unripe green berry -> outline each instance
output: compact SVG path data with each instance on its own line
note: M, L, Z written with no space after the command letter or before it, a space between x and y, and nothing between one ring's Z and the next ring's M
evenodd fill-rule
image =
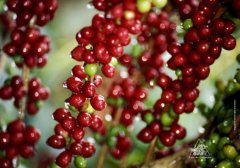
M234 161L235 166L238 168L240 167L240 155L236 156L236 157Z
M213 157L212 157L208 159L208 163L212 166L214 166L216 163L216 159Z
M97 64L86 64L84 68L86 74L90 76L94 76L96 74L98 66Z
M215 133L212 133L209 138L212 143L217 144L218 144L220 138L219 134Z
M187 31L189 29L193 26L192 20L190 19L186 19L185 21L184 19L183 25L183 29Z
M217 165L217 167L215 168L233 168L233 163L229 161L225 160L221 162Z
M166 7L166 5L168 1L166 0L152 0L153 5L158 8L163 8L165 5Z
M151 7L151 1L149 0L137 0L137 7L138 11L142 13L146 13L150 11Z
M87 164L86 165L86 160L82 157L81 156L77 156L76 158L75 156L74 163L75 167L78 168L85 168Z
M144 116L144 120L147 124L151 124L154 120L154 118L153 114L149 112L148 114L147 112Z
M207 165L207 161L206 158L202 157L201 157L197 158L197 160L198 164L202 167L205 167Z
M224 137L220 138L220 139L217 146L218 150L221 150L224 146L225 145L230 143L230 141L229 137Z
M163 126L169 126L173 123L174 119L170 117L170 115L166 112L162 114L161 118L161 122Z
M236 148L234 146L230 145L226 145L225 147L224 145L223 151L225 156L229 159L233 160L237 155L238 154Z
M142 48L140 44L137 44L132 47L132 51L131 52L133 57L137 58L141 55L142 51Z
M54 163L51 163L49 167L50 168L61 168L59 166Z
M177 77L181 77L182 76L182 72L181 69L177 69L175 72L175 73Z

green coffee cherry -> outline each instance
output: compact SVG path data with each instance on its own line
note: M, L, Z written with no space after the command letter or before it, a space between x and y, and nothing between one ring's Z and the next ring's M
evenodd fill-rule
M97 64L86 64L84 68L86 74L90 76L94 76L96 74L98 66Z
M75 156L74 163L75 167L78 168L85 168L87 164L86 165L86 160L82 157L81 156L77 156L76 158Z
M234 165L235 163L236 168L240 168L240 155L236 156L236 157L234 161Z
M170 115L166 112L162 114L161 118L161 122L163 126L170 126L174 120L174 119L170 117Z
M209 137L210 141L215 144L218 144L220 138L219 134L215 133L212 133Z
M147 124L151 124L154 120L154 118L153 114L149 112L148 114L147 112L144 116L144 120Z
M156 7L159 8L163 8L165 5L166 7L166 5L168 1L166 0L152 0L152 4Z
M229 80L226 88L225 91L227 94L232 94L236 91L237 87L237 83L232 79L233 80Z
M216 159L213 157L212 157L208 159L208 163L209 165L214 166L216 163Z
M225 145L230 143L230 141L229 137L224 137L220 138L220 139L217 146L218 150L221 150L224 146Z
M187 31L189 29L193 26L192 20L190 19L186 19L185 21L184 19L183 25L183 29Z
M217 158L220 160L222 160L226 158L223 152L224 151L219 151L217 154Z
M51 163L49 167L50 168L61 168L59 166L54 163Z
M150 11L151 7L151 1L149 0L137 0L137 7L138 11L142 13L146 13Z
M207 162L206 158L203 157L199 157L197 160L197 161L199 165L199 166L204 167L207 165Z
M175 73L177 77L181 77L182 76L182 72L181 69L177 69L175 72Z
M107 143L110 148L113 148L116 144L116 137L115 136L111 136L107 138Z
M216 168L234 168L233 163L229 161L225 160L225 161L220 162L217 166Z
M224 122L218 125L218 128L220 132L227 134L231 131L232 127L232 122L229 120L225 120Z
M224 146L223 150L224 154L228 159L233 160L237 155L238 154L236 148L234 146L230 145L225 145L227 146Z
M141 55L142 51L142 48L140 44L137 44L132 47L132 52L131 52L133 57L137 58Z
M212 140L207 140L206 143L205 143L208 149L208 150L211 154L215 153L217 147L218 146L210 141Z

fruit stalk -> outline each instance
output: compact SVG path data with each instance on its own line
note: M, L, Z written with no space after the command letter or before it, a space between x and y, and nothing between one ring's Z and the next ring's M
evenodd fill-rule
M22 76L24 88L27 93L28 90L28 85L29 73L29 69L25 64L23 65ZM20 105L19 114L19 118L22 119L24 118L24 112L26 108L26 97L24 97Z

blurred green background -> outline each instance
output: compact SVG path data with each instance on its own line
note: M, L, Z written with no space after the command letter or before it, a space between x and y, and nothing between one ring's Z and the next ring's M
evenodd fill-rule
M49 55L49 60L47 66L43 69L33 71L31 76L38 76L42 79L42 83L50 88L51 92L51 97L43 106L37 115L33 117L27 117L26 121L34 125L41 130L42 134L41 141L36 148L41 152L36 153L36 158L46 158L46 153L56 154L60 151L52 149L45 144L47 137L53 133L53 129L56 123L51 118L52 113L56 108L64 106L64 101L71 93L62 87L63 83L70 75L71 69L77 62L71 59L70 54L71 51L77 44L75 40L75 34L84 26L91 24L91 19L97 12L88 4L89 0L60 0L59 8L53 21L41 30L42 32L50 36L52 43L52 49ZM212 106L214 102L214 81L219 78L226 80L232 77L236 71L237 65L235 58L240 52L240 38L238 41L238 47L233 51L223 51L222 55L211 68L211 73L209 78L201 83L200 87L201 93L198 102L203 102L210 106ZM192 139L197 136L202 129L202 126L205 122L204 118L196 110L191 114L182 115L180 122L183 125L187 128L188 135L185 141ZM17 117L17 110L12 107L12 102L8 101L7 103L0 100L0 123L3 125ZM142 162L144 152L147 146L140 142L136 142L137 149L133 152L132 152L128 158L128 162ZM160 95L160 90L150 90L149 102L154 102ZM97 153L94 157L88 160L88 167L95 167L99 149L98 147ZM117 167L115 160L108 155L106 167ZM138 129L134 129L132 135L134 138L140 128L144 127L143 123L137 120L136 124ZM0 70L0 84L1 86L8 75L2 70ZM6 66L12 68L14 72L20 74L20 72L12 66L11 61L7 60ZM41 165L36 166L31 165L30 168L37 167L41 167ZM27 163L26 166L22 165L22 167L29 167ZM238 36L238 32L234 35Z

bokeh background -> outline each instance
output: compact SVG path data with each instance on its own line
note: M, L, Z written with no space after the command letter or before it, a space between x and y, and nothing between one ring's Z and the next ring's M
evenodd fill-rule
M38 152L35 158L31 160L34 164L25 163L20 166L32 168L37 167L41 168L41 164L36 162L40 157L44 162L61 151L57 150L53 150L45 144L47 137L53 133L53 129L56 124L52 118L52 112L59 107L64 107L64 101L70 94L70 92L63 88L63 82L70 76L71 69L74 65L79 63L71 59L70 54L71 50L78 44L75 40L75 34L84 26L91 24L91 19L97 12L91 5L88 0L59 0L59 8L56 14L55 19L42 29L42 32L50 36L52 43L52 49L49 55L49 60L47 66L43 69L32 71L32 76L37 76L41 78L43 84L49 87L51 91L51 95L49 100L43 104L42 108L36 116L26 118L26 122L34 125L41 130L42 135L41 140L37 147ZM203 102L210 106L212 106L214 102L214 95L215 91L214 82L218 78L226 80L232 77L236 71L237 65L235 58L240 52L240 39L238 39L237 48L233 51L223 51L221 56L211 68L211 73L209 78L201 83L200 88L201 91L200 96L197 102ZM186 127L188 133L187 138L183 141L188 141L198 136L199 132L203 131L202 127L206 121L204 119L196 109L194 113L181 116L180 123ZM138 120L134 123L137 125L137 129L133 129L132 136L135 140L136 149L131 153L127 159L127 163L137 163L142 161L147 145L137 141L135 136L144 125L145 124ZM17 117L17 110L13 108L12 102L8 101L7 103L0 100L0 123L3 125ZM5 60L5 68L0 69L0 87L8 76L4 70L10 71L17 74L21 74L19 70L16 69L10 60ZM149 101L151 105L160 95L161 91L157 89L152 89L150 92ZM119 162L108 156L106 162L105 168L117 168ZM88 159L88 168L94 168L97 160L99 150L99 146L98 146L96 155L92 158ZM239 29L235 34L237 38L239 35ZM92 137L87 140L93 141Z

